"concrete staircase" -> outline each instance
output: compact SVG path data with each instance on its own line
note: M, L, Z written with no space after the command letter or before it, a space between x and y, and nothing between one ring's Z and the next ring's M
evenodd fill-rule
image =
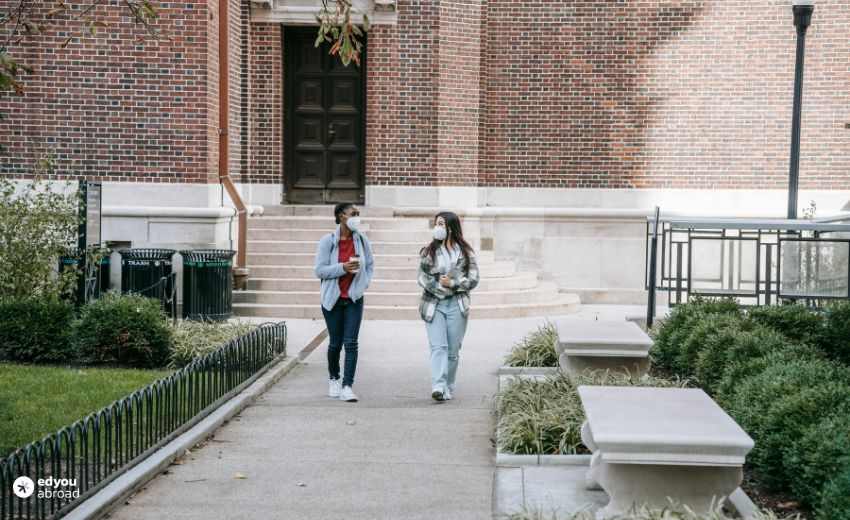
M314 273L315 252L319 239L333 228L332 207L326 206L267 206L264 216L250 218L248 226L248 265L251 271L246 291L234 291L234 316L250 317L322 318L320 307L319 282ZM419 319L418 306L421 289L416 282L419 251L431 238L428 219L393 217L393 209L361 207L363 233L370 238L376 263L375 273L366 298L367 304L365 317L369 319ZM496 261L492 251L480 251L477 256L482 280L472 294L472 316L479 318L500 318L555 315L578 312L580 307L579 297L573 294L560 294L555 283L539 281L535 272L518 272L512 261Z

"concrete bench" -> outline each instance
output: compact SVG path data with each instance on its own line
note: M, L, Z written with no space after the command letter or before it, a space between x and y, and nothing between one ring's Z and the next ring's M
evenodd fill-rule
M559 335L554 346L562 371L569 374L576 374L586 370L607 370L629 374L635 377L643 377L650 367L649 350L653 343L649 337L637 324L627 321L597 321L555 320L554 325Z
M580 386L578 390L586 416L581 432L583 442L593 453L588 477L589 487L596 483L606 491L611 501L596 514L600 519L626 512L635 505L661 509L670 504L668 498L703 515L710 510L713 502L732 495L741 483L745 458L754 445L753 441L709 396L699 389Z

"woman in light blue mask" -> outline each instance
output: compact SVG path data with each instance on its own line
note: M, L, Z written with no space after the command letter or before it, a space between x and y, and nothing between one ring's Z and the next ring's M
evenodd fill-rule
M328 358L329 380L329 396L348 402L355 402L359 399L352 391L358 356L358 337L364 309L364 294L370 283L374 267L374 261L369 240L359 232L360 226L359 210L351 203L338 203L333 211L337 228L322 238L317 248L315 274L321 281L321 305L329 335ZM343 346L345 351L344 377L340 380L340 357Z
M420 315L425 322L430 344L430 363L432 398L438 401L452 400L454 394L459 355L467 324L470 306L469 292L478 284L479 274L474 251L463 236L460 220L456 214L451 212L441 212L435 217L432 241L422 249L417 282L424 289L419 306Z

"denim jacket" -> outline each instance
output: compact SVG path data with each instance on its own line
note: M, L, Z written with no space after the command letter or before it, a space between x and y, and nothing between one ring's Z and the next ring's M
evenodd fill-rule
M326 235L320 240L316 255L315 275L321 280L321 297L322 307L327 310L332 310L341 294L338 281L345 273L342 263L338 262L339 254L340 226L338 225L335 231ZM355 252L360 258L361 269L356 273L349 290L349 297L355 302L360 299L368 288L371 281L374 269L374 260L370 243L367 237L357 232L353 232Z
M424 289L420 300L419 309L421 318L427 322L432 322L438 300L449 298L456 298L461 312L463 316L469 316L470 300L469 292L476 287L479 281L479 272L474 252L465 252L459 256L455 272L463 274L467 261L469 265L469 271L467 275L462 275L452 278L452 287L448 288L442 287L439 282L440 275L445 271L443 255L438 252L433 263L427 254L420 259L418 274L418 283Z

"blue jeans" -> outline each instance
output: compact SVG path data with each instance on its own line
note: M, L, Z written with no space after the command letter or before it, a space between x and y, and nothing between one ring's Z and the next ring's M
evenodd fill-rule
M429 339L430 349L430 368L432 389L446 389L453 394L455 387L455 379L458 367L459 353L466 330L468 318L461 314L457 301L453 298L448 298L438 301L433 319L430 323L426 322L426 327Z
M328 360L328 366L330 378L335 380L340 378L340 357L343 346L345 350L345 361L343 386L353 386L358 354L358 337L364 309L364 298L360 298L356 303L347 298L340 298L330 312L322 308L329 335Z

